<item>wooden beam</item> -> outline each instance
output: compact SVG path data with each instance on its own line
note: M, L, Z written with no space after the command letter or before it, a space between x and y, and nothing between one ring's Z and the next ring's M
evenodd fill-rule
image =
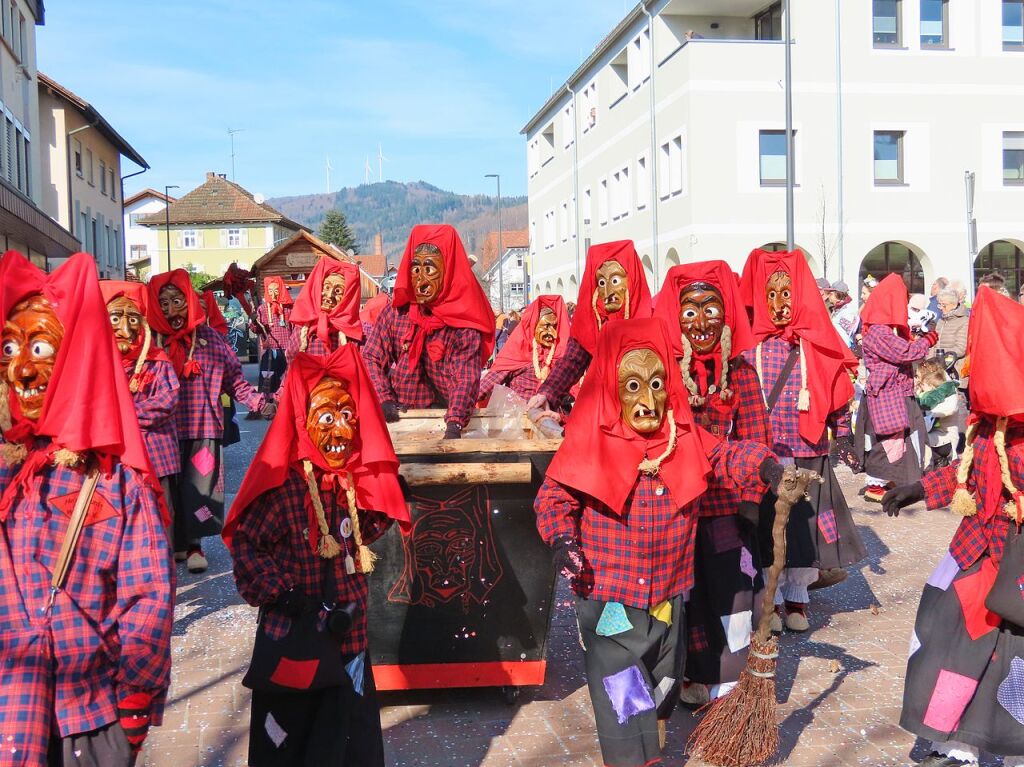
M554 453L562 443L562 439L526 439L514 440L492 439L459 439L447 440L438 438L405 442L401 439L393 440L396 455L413 457L419 455L482 453Z
M399 467L400 472L410 486L437 485L508 484L529 484L532 479L532 465L528 463L447 463L425 464L404 464Z

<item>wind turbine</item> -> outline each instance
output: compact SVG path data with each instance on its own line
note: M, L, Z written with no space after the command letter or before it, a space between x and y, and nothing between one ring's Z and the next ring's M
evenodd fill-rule
M365 158L364 171L364 183L369 185L372 172L372 169L370 164L368 154Z
M332 168L331 162L328 154L326 157L326 167L327 189L327 194L331 194L331 187L330 176Z
M378 145L378 157L377 155L379 170L379 181L383 183L383 162L388 161L388 158L385 157L382 152L382 147L380 143Z

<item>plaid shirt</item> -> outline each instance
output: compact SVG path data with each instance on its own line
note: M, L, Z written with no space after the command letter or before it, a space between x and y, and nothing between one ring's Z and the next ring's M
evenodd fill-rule
M580 380L588 368L592 360L592 356L574 337L570 337L563 356L554 363L547 379L539 388L538 393L542 394L547 398L550 408L556 411L569 392Z
M998 563L1002 557L1009 521L1003 510L1004 503L1009 500L998 479L996 488L988 488L985 474L977 468L984 466L994 448L992 441L994 428L990 420L981 424L974 442L974 460L968 484L979 504L979 513L962 519L949 546L949 551L961 569L966 570L986 553ZM958 461L951 465L928 473L922 479L927 509L945 508L951 501L956 488ZM1024 487L1024 426L1008 429L1006 443L1011 476L1016 487ZM1000 492L1000 499L993 517L986 521L983 517L982 500L988 492Z
M244 405L251 411L261 411L266 401L265 395L261 394L244 379L240 362L223 337L214 330L205 325L197 327L197 341L193 357L202 366L202 373L192 378L181 378L180 399L177 414L177 428L179 440L222 439L224 417L220 397L222 391Z
M446 326L428 335L419 365L411 373L407 368L408 353L402 341L414 326L406 307L397 309L390 305L383 310L366 341L362 355L381 401L394 401L406 408L427 408L439 400L447 404L446 422L453 422L464 428L468 422L478 397L480 381L481 334L478 330Z
M327 356L338 348L336 341L332 341L329 349L317 335L314 327L308 331L306 353L319 356ZM286 361L289 366L300 349L302 326L293 326L285 350Z
M256 314L256 322L250 322L250 328L254 333L269 327L269 333L259 336L260 355L268 349L285 350L290 342L292 326L288 321L291 311L291 306L282 306L284 317L283 321L279 319L272 321L269 315L270 309L270 303L264 302L257 307Z
M58 593L49 618L45 611L51 580L73 506L85 478L82 470L48 465L25 478L0 533L0 640L4 661L0 666L0 732L5 764L44 765L52 731L64 737L93 730L117 721L117 701L139 691L153 696L153 724L160 724L170 673L170 642L173 618L173 567L170 550L155 499L134 470L116 463L110 476L101 473L92 505L76 549L63 590ZM0 488L14 480L19 467L0 467Z
M886 325L872 325L862 337L861 344L865 366L868 373L866 390L864 398L875 434L881 436L901 433L909 426L906 398L914 396L914 373L912 363L925 358L931 347L926 340L920 339L910 342L898 336Z
M233 537L234 573L239 594L254 607L268 605L291 589L318 600L324 599L324 560L313 553L307 538L310 516L307 506L309 495L305 480L297 471L291 471L285 483L257 498L249 508ZM337 603L355 602L359 604L352 630L341 645L343 654L354 654L366 649L368 585L366 574L346 574L343 553L331 561L329 566L335 585ZM329 527L346 552L355 556L354 538L343 539L340 530L341 521L348 517L347 504L343 490L336 494L320 491ZM382 536L392 524L391 518L378 512L359 510L359 521L363 542L368 545ZM265 630L272 636L286 634L290 623L288 618L275 612L264 620Z
M180 384L172 366L169 362L158 360L147 360L143 367L143 374L147 380L140 391L132 394L136 414L147 451L157 477L163 477L178 474L180 470L180 453L175 412L178 405ZM129 377L134 370L135 363L125 366Z
M796 457L805 458L820 457L829 454L828 428L824 429L818 441L812 444L803 439L799 431L799 412L797 408L798 397L801 386L801 376L798 362L793 368L770 416L771 429L774 439L771 451L781 457ZM769 337L762 344L762 360L761 381L763 397L767 398L781 374L793 345L778 337ZM845 406L830 415L827 426L833 428L836 437L851 435L849 409ZM748 362L755 365L756 349L745 353Z
M536 377L532 364L516 371L490 371L483 378L480 385L479 400L482 401L489 397L496 385L504 385L511 389L518 396L527 401L537 392L541 385L540 380Z
M619 602L640 609L648 609L689 590L694 584L694 547L697 518L707 495L699 497L682 508L676 506L669 491L658 478L638 475L637 483L626 502L628 510L621 515L586 495L546 478L535 500L538 531L549 545L559 536L570 536L580 542L586 561L586 567L573 586L580 597ZM744 499L757 504L766 489L758 475L759 464L771 454L766 446L752 442L736 442L718 444L709 457L714 473L710 480L712 488L718 483Z

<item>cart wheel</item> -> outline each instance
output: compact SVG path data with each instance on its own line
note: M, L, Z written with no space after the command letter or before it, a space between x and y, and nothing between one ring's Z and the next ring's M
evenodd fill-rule
M502 698L507 705L515 705L520 695L520 688L515 686L505 686L501 688Z

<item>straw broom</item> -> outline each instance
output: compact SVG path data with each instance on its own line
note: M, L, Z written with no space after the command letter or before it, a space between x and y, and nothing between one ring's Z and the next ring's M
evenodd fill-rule
M773 562L768 571L768 579L762 601L762 613L752 638L746 667L741 673L737 686L727 694L708 704L706 715L688 739L688 752L705 762L723 767L746 767L767 762L776 754L779 742L778 724L776 714L775 676L778 654L778 638L772 635L770 628L778 580L786 558L786 529L791 508L805 493L811 481L823 481L817 473L788 466L777 492L773 529Z

